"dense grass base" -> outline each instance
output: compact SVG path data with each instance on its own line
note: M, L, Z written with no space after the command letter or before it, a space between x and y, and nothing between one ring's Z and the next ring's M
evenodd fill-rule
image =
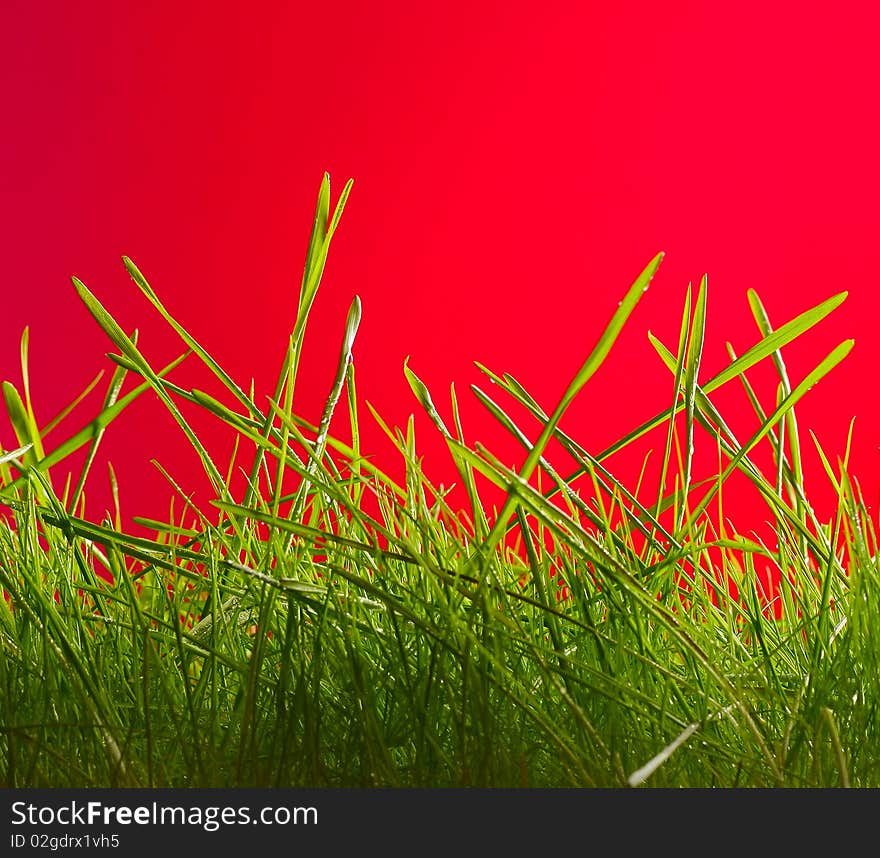
M554 786L619 786L677 738L686 740L649 778L652 786L880 785L880 738L877 725L880 586L875 561L852 563L848 581L832 583L834 612L821 612L818 599L800 618L767 621L760 605L717 608L704 599L681 601L663 571L652 582L673 594L651 604L642 584L607 573L596 586L595 567L568 557L569 599L547 605L533 587L515 584L526 571L548 578L556 558L534 546L534 569L513 568L508 582L473 583L429 567L432 554L462 566L461 550L434 519L416 522L435 542L420 564L338 544L315 562L301 543L290 545L281 529L265 541L211 530L200 534L201 552L169 545L150 571L133 581L123 572L111 586L89 574L99 530L75 524L89 539L40 524L33 501L25 501L15 525L2 531L2 576L12 607L4 611L0 669L1 777L6 786L229 786L233 785ZM107 564L122 569L123 551L143 548L107 534ZM226 562L242 544L245 564ZM210 618L192 624L194 610Z
M171 382L177 363L157 372L89 290L76 280L77 292L120 352L101 415L48 452L31 404L23 339L24 394L4 383L5 399L20 447L0 455L4 515L0 531L0 785L55 786L880 786L880 623L880 572L874 526L842 463L834 468L816 448L839 501L833 518L820 522L805 495L794 403L848 352L844 342L798 384L790 383L779 351L843 301L839 295L774 330L755 295L750 295L762 338L714 379L699 380L707 290L686 298L677 350L652 341L674 380L670 407L603 452L591 456L558 428L566 407L598 368L661 259L655 259L637 280L556 409L548 415L514 379L486 371L496 391L541 429L534 443L495 398L473 390L492 416L523 445L525 460L513 470L485 450L464 445L454 395L450 429L423 384L406 368L413 392L449 445L467 501L452 510L423 473L412 430L386 430L402 459L405 477L399 484L361 455L352 352L361 310L356 298L346 326L337 377L318 426L296 417L292 398L303 331L348 188L331 219L326 177L308 253L299 310L278 386L266 409L235 384L168 312L129 260L131 277L236 406ZM131 401L148 390L159 396L196 452L217 494L212 509L196 509L177 488L181 514L149 525L155 538L127 536L117 520L88 521L82 493L102 434ZM747 474L776 528L767 544L737 534L714 514L723 484L734 470ZM607 470L615 452L666 425L662 473L652 490L628 490ZM237 432L236 454L222 471L176 406L182 400L205 409ZM737 378L758 422L750 440L739 442L709 399L714 390ZM765 410L745 378L749 368L771 358L779 374L779 397ZM724 464L714 479L694 478L694 449L700 442L722 452ZM84 445L88 454L78 477L56 492L49 473ZM348 441L330 433L334 413L348 408ZM490 512L482 498L489 482L502 492L502 509ZM771 453L772 473L766 477L754 459L759 446ZM143 381L122 397L130 373Z

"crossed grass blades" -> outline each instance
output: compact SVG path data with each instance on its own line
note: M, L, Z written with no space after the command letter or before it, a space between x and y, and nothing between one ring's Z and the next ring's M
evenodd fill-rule
M352 354L362 308L355 297L346 321L336 377L317 426L293 410L304 333L351 181L331 214L329 176L323 176L294 323L274 396L266 398L240 387L173 317L130 259L124 260L134 284L181 339L181 357L157 369L88 288L74 278L77 294L114 345L112 373L101 410L78 431L54 443L89 389L51 423L39 425L28 381L28 334L21 339L22 387L3 383L4 402L19 445L0 454L0 587L0 782L7 786L795 786L879 786L880 614L876 531L844 460L833 465L814 443L838 502L832 520L819 521L805 493L796 404L853 346L845 340L802 379L789 379L780 351L842 304L842 293L774 328L755 293L748 293L760 338L711 379L699 373L706 314L706 282L685 294L680 334L672 349L649 337L672 380L668 408L599 453L589 453L559 427L566 409L604 360L660 263L659 255L641 272L558 405L549 414L513 377L479 366L490 384L472 391L496 422L523 446L523 463L512 469L485 447L465 442L454 387L445 419L414 371L404 367L411 390L447 442L466 498L455 509L422 469L411 420L403 430L380 424L402 459L400 482L378 468L360 446L361 409ZM98 523L86 518L85 491L103 434L137 396L158 396L199 458L214 490L213 506L196 507L169 474L173 498L168 522L138 520L154 538L126 534L117 509ZM775 527L770 541L738 534L722 513L723 486L734 470L750 479ZM612 475L614 454L658 431L665 441L658 485L627 488ZM756 415L751 437L737 439L713 403L712 393L735 381ZM222 467L183 414L195 406L235 431L234 453ZM174 383L183 360L208 366L224 399ZM779 376L776 401L762 405L746 374L768 359ZM718 451L718 474L695 481L694 451L701 445Z

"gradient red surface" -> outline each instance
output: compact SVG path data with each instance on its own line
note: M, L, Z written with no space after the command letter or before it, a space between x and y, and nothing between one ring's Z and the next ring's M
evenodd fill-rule
M566 417L564 427L591 449L601 447L668 403L672 385L645 338L648 328L672 343L686 285L708 272L710 291L705 373L721 368L727 339L741 352L757 338L745 291L755 287L777 324L844 288L851 294L834 316L789 349L789 369L798 380L844 336L857 339L852 355L805 398L798 415L832 455L842 452L850 418L856 416L853 466L873 507L880 491L880 409L874 389L880 347L874 239L880 226L876 46L880 17L875 4L855 3L812 14L795 3L496 3L180 3L6 3L2 12L3 135L0 139L4 333L0 341L0 376L19 383L18 337L30 325L35 406L45 422L106 363L108 343L74 296L69 275L80 276L127 328L139 327L144 352L157 363L176 354L174 341L132 285L118 258L129 254L175 313L236 377L270 393L290 328L318 182L326 168L337 193L351 175L356 184L332 251L307 343L297 409L316 419L333 375L346 308L355 292L364 300L364 317L355 353L360 392L394 425L418 409L401 372L406 355L448 414L446 390L453 380L465 404L466 435L496 444L500 433L467 394L475 359L516 376L549 408L569 381L632 279L659 249L668 253L660 272L603 369ZM124 514L162 515L169 489L149 460L156 457L189 488L206 491L199 465L162 409L143 400L126 413L103 447L121 478ZM447 454L421 417L418 440L439 480L452 478ZM828 497L815 455L807 461L819 497ZM381 457L392 454L376 429L365 442ZM99 403L96 393L68 425L75 429ZM107 502L100 473L90 495L96 506ZM735 391L722 400L752 423Z

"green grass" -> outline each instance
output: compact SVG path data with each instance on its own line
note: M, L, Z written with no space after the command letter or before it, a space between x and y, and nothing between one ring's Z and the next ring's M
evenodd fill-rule
M352 351L361 313L355 298L343 334L338 371L319 425L311 425L293 410L304 332L350 183L331 216L329 178L323 177L297 311L277 387L268 399L238 385L175 320L132 262L124 260L136 286L180 337L186 362L202 361L217 380L214 395L179 386L178 363L156 369L83 283L73 280L77 293L116 348L114 372L100 413L53 447L32 406L23 336L21 385L2 388L18 447L0 455L0 588L0 785L22 786L789 786L880 786L880 573L874 525L843 460L834 464L798 426L793 406L853 345L844 341L802 379L789 379L780 350L836 309L841 294L773 329L756 294L748 295L760 332L756 343L711 379L701 372L706 306L706 283L686 292L679 339L669 347L649 338L669 372L669 407L603 451L589 453L561 429L566 409L604 361L660 262L658 255L637 279L555 409L546 412L514 378L482 368L488 384L471 392L524 452L513 468L482 446L465 443L454 390L445 418L418 376L404 368L415 398L445 439L459 474L462 501L456 508L430 481L414 441L413 420L400 430L365 412L356 391ZM86 516L84 490L103 434L135 397L158 396L201 461L216 497L212 505L192 506L183 476L173 483L178 513L148 526L152 539L124 532L118 513L96 523ZM724 486L735 470L749 479L775 530L766 539L738 534L723 513ZM655 485L625 486L613 476L615 453L659 436L663 463ZM803 487L805 446L823 462L838 505L830 520L819 520ZM378 469L360 443L363 420L379 420L401 459L399 480ZM226 462L207 449L186 417L198 407L236 432L235 454ZM713 393L737 385L755 416L749 438L736 438L713 402ZM776 399L762 405L747 375L766 361L779 378ZM719 472L709 480L695 463L698 450L716 451ZM766 588L766 569L779 585Z

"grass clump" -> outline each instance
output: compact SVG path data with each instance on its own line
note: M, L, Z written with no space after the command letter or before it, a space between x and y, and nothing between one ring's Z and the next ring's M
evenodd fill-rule
M424 383L406 366L410 388L449 446L467 500L460 509L430 483L416 449L412 419L403 430L383 426L404 464L400 481L381 471L362 450L352 351L362 311L356 297L348 315L335 379L319 423L304 421L292 407L304 332L351 182L331 215L329 178L323 177L294 324L277 386L265 404L236 383L175 319L132 262L124 259L135 284L182 339L182 357L156 369L86 286L74 278L76 292L117 349L103 408L80 430L49 450L32 408L27 371L27 334L22 341L23 392L7 381L2 390L18 446L0 455L0 588L0 783L6 786L685 786L880 786L880 738L875 715L880 696L880 585L875 527L843 460L836 468L816 446L838 501L832 520L819 520L804 490L801 441L793 406L853 345L845 340L801 380L790 380L780 350L832 312L846 297L839 294L774 329L757 296L749 293L761 339L711 379L701 377L707 283L686 294L679 339L673 349L650 337L672 380L670 406L602 452L590 453L559 428L567 407L601 365L659 264L658 255L638 277L557 406L548 413L513 377L480 366L492 386L472 393L524 450L522 464L512 469L482 445L466 445L453 390L450 417L444 420ZM148 521L152 538L126 533L117 514L95 523L84 514L84 491L103 433L134 399L149 392L161 400L198 456L216 496L210 508L195 507L175 482L185 513L166 522ZM769 541L738 534L717 513L723 486L735 471L750 479L775 526ZM657 486L628 489L611 472L613 455L665 425L664 457ZM208 412L236 432L236 453L221 467L180 409L182 402ZM754 408L756 425L749 439L739 440L711 400L713 392L736 380ZM219 396L174 383L182 360L199 360L213 372ZM777 399L765 408L747 379L751 368L771 360L779 379ZM694 452L700 444L718 450L721 467L710 480L695 480ZM59 492L50 473L84 447L84 464ZM338 412L348 412L345 436L330 431ZM129 375L140 381L123 396Z

